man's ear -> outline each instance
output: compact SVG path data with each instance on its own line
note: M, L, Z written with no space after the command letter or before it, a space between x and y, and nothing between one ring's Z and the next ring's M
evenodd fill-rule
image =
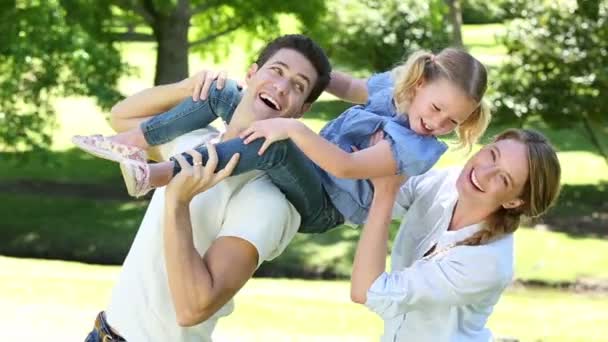
M245 81L247 84L250 80L255 74L259 69L258 65L255 63L253 63L249 68L246 74Z
M524 202L523 200L518 198L519 199L514 199L506 202L502 204L503 208L508 209L513 209L521 206L525 203Z
M302 106L299 113L294 116L293 118L299 119L299 118L303 117L304 114L309 111L312 105L312 103L307 103L305 102Z

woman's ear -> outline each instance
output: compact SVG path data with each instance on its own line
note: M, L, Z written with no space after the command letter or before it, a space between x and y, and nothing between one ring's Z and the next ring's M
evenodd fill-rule
M517 208L523 205L524 203L524 201L523 200L518 198L518 199L511 200L506 202L502 204L503 208L508 209L512 209Z

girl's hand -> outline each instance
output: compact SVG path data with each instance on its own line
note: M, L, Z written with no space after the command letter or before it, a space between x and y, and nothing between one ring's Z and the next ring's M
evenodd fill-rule
M266 139L258 152L261 156L271 144L277 141L288 139L291 130L296 128L296 126L301 123L294 119L282 118L273 118L271 119L261 120L253 123L245 130L240 134L240 138L244 139L244 143L247 144L257 139L262 138Z
M195 74L181 81L180 85L188 89L192 92L192 97L193 101L203 100L207 99L212 82L217 80L216 87L218 90L223 89L227 76L226 71L201 70Z

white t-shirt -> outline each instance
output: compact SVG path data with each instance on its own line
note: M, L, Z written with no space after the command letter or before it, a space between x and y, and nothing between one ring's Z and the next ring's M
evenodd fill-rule
M163 238L164 188L158 188L154 194L129 252L126 258L106 312L109 324L128 341L211 341L211 333L218 319L231 313L233 309L232 299L207 321L192 327L183 328L177 324L176 315L169 290L164 258ZM258 267L263 261L273 259L283 251L296 233L300 223L300 215L262 171L253 171L228 178L207 191L196 196L192 201L190 207L192 227L195 247L202 256L216 238L223 236L239 237L249 242L257 249L259 256ZM164 159L198 145L216 136L217 132L210 130L200 130L187 134L159 148Z

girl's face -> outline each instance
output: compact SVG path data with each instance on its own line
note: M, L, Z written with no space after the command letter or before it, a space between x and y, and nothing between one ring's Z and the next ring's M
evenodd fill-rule
M477 108L478 104L474 101L458 87L451 82L445 79L439 79L430 83L422 81L415 88L413 97L408 109L408 117L411 129L421 135L431 135L438 136L451 133L457 126L466 120L473 111Z

